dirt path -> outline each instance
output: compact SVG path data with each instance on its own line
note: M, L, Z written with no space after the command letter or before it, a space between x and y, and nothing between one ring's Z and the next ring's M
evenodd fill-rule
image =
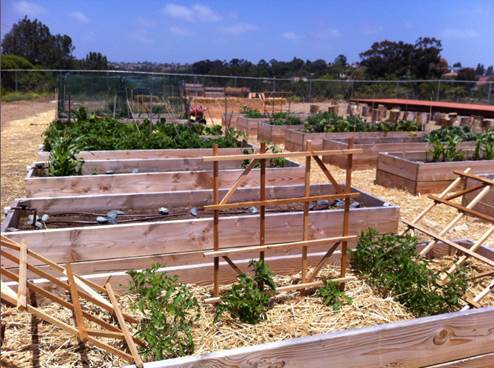
M24 196L24 185L23 180L26 173L26 166L31 164L37 158L36 153L40 144L42 143L42 133L48 125L55 117L56 103L45 100L39 101L19 101L1 104L1 208L10 205L13 199ZM3 209L1 215L3 218Z

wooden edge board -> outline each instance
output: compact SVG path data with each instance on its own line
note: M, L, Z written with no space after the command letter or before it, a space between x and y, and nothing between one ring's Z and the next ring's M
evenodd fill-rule
M226 203L229 199L236 191L245 181L246 180L248 175L252 170L255 166L257 162L254 158L235 181L225 195L221 200L219 204L221 205ZM216 168L213 172L213 181L215 181L215 183L213 183L215 188L217 188L217 184L215 180L217 180L217 173L218 169ZM212 156L215 157L217 156ZM216 202L215 205L217 204Z
M209 251L202 253L206 257L212 257L225 256L231 254L260 250L267 250L276 248L291 247L295 247L313 245L317 245L335 241L348 240L356 239L358 235L349 235L345 236L342 236L327 238L308 240L296 241L292 242L280 243L267 244L263 245L232 248L216 251Z
M81 306L78 292L73 273L71 264L67 264L66 270L67 270L68 285L69 285L71 299L72 301L74 318L78 332L78 337L83 343L87 342L88 336L85 325Z
M241 154L235 155L213 156L204 156L203 159L206 162L236 160L234 161L249 159L268 159L279 158L302 157L317 156L338 155L359 154L363 153L363 149L345 149L343 150L325 150L289 152L275 153L267 153L263 154L259 153L255 154Z
M221 210L235 208L239 207L262 206L273 206L286 204L293 203L303 203L315 201L325 199L337 199L350 197L351 198L356 198L360 196L360 193L356 192L352 192L350 193L324 194L320 195L308 196L292 198L270 199L266 200L248 201L241 202L229 203L214 205L209 205L203 206L204 210Z
M27 303L27 247L24 243L20 245L19 256L18 286L17 293L17 307L25 310Z
M448 201L452 200L456 198L480 189L483 189L485 185L484 184L480 184L482 185L475 186L468 188L462 190L451 194L443 198L441 198L447 201Z

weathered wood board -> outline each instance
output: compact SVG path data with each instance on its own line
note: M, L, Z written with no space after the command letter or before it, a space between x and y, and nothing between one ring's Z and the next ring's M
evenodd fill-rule
M25 179L25 185L26 195L30 197L37 197L113 193L158 192L180 190L190 190L211 188L212 182L212 170L180 171L137 173L90 175L59 177L35 177L31 168ZM266 168L266 185L286 185L304 183L304 167L285 167L283 168ZM230 187L243 171L243 169L229 169L221 171L219 183L220 188ZM254 169L245 182L242 187L251 187L259 185L259 178L258 169Z
M288 129L299 129L303 128L303 125L273 125L263 122L258 124L258 140L262 142L271 142L275 144L285 144L285 135Z
M323 139L334 139L338 140L351 138L355 139L376 138L394 138L421 137L425 136L425 132L353 132L331 133L308 133L298 129L288 129L285 135L285 149L292 151L299 151L304 149L307 140L311 140L312 147L316 150L323 150Z
M245 133L249 138L253 138L255 139L257 138L258 130L259 123L268 121L270 119L268 118L248 118L243 115L239 115L236 122L236 129Z
M494 306L467 311L451 313L370 327L304 337L200 355L153 362L145 365L150 368L195 367L240 367L247 366L294 367L327 367L329 361L332 368L424 367L476 356L485 356L482 364L489 362L490 356L494 351ZM468 364L460 367L478 367L478 363Z
M494 187L491 187L489 192L474 208L474 209L487 215L494 216ZM478 194L479 190L466 194L462 199L463 205L465 206ZM482 184L476 180L471 178L467 178L466 185L467 188L473 187L477 185ZM479 174L480 176L487 177L494 180L494 170L492 173L486 174Z
M361 170L376 168L377 162L378 154L382 152L407 152L428 151L432 150L432 146L420 137L405 137L403 138L398 137L394 138L371 138L357 139L353 141L354 148L358 148L363 149L363 153L353 155L352 169ZM347 145L346 140L323 139L323 150L345 149ZM322 160L326 163L334 165L345 169L347 165L347 160L342 156L325 156ZM464 149L471 149L475 146L473 142L464 142L460 147Z
M480 173L494 171L494 160L472 160L449 162L423 162L430 158L431 153L427 152L394 152L384 153L378 153L378 158L376 174L376 184L406 190L415 195L422 193L434 193L439 192L455 179L454 169L462 171L467 168L471 168L473 173Z

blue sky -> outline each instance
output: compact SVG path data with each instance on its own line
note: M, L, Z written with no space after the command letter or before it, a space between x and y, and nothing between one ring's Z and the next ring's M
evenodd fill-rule
M76 57L82 57L89 51L101 51L113 61L191 62L203 59L229 59L236 57L257 61L262 58L288 60L295 56L305 59L322 58L331 62L340 53L345 54L350 61L359 61L358 53L369 48L373 41L388 39L412 42L421 36L435 36L443 41L443 54L450 63L458 61L465 65L474 65L478 62L488 65L494 64L494 0L367 0L311 0L301 1L263 0L229 1L225 0L169 1L147 0L1 0L1 34L9 30L14 22L26 14L47 24L53 33L64 33L72 36Z

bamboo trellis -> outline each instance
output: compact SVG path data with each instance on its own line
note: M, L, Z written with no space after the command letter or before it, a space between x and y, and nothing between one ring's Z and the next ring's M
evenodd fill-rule
M301 247L301 265L302 277L300 283L276 288L276 292L280 292L317 287L323 285L323 281L313 281L330 257L341 245L340 276L332 280L344 287L344 283L353 278L346 275L348 261L347 256L348 241L356 239L357 235L349 234L350 212L350 202L352 198L358 197L359 193L351 192L351 180L353 155L361 153L362 149L353 149L353 140L349 139L347 149L341 150L332 150L312 151L311 142L307 141L305 152L266 153L266 145L261 143L260 152L255 154L222 155L218 157L218 145L213 145L213 156L203 157L204 161L213 163L213 200L214 204L205 206L205 210L210 210L214 211L213 226L213 250L204 252L204 256L213 258L213 297L206 299L205 303L214 303L219 301L219 261L221 256L239 275L243 273L229 257L234 254L255 251L259 251L259 258L264 259L265 253L272 249ZM265 178L267 160L287 157L305 157L304 197L276 199L266 199L266 182ZM219 215L221 210L251 206L259 206L259 245L246 246L224 249L220 249L219 226ZM266 244L265 208L269 206L286 205L292 203L303 203L303 240L283 243ZM310 239L309 228L310 224L309 207L310 201L344 199L342 232L340 236L317 239ZM232 160L241 161L251 160L245 169L220 201L219 196L219 162ZM229 201L235 192L245 181L252 170L259 162L260 167L259 200L229 203ZM310 172L312 159L314 160L334 188L335 194L310 195ZM324 164L320 156L328 155L346 155L348 161L344 188L339 184ZM330 244L329 248L312 271L308 274L308 248L313 245Z
M450 250L454 249L462 254L450 265L442 279L444 281L448 275L453 273L470 257L482 263L490 268L494 271L494 261L480 254L478 250L494 232L494 217L478 211L473 208L487 195L490 190L494 190L494 181L487 178L481 177L470 173L471 169L467 168L464 172L454 171L458 177L442 192L438 195L431 195L427 196L433 201L412 221L401 220L407 227L402 233L418 231L430 237L431 239L420 252L420 256L426 256L434 247L439 242L448 245ZM487 222L486 230L472 246L468 248L454 241L447 238L447 233L466 215L474 217ZM457 214L442 230L437 233L423 226L418 223L438 205L445 205L457 210ZM491 292L494 292L494 279L490 284L474 297L465 299L470 304L463 309L468 309L470 306L477 307L479 302ZM462 205L452 201L461 198L466 194L473 192L478 192L466 205ZM465 187L465 178L472 178L481 184L468 188ZM484 276L492 275L492 272L487 272Z
M104 287L73 273L71 263L63 267L37 253L27 248L25 244L15 242L1 235L0 245L1 243L0 255L12 262L13 268L0 267L0 272L3 280L8 279L17 283L17 292L6 283L1 280L1 300L29 313L75 337L83 344L87 343L113 354L130 363L134 363L138 367L142 367L143 363L137 349L137 345L143 346L144 342L135 338L130 334L127 323L133 324L139 322L136 318L122 312L112 288L108 282ZM32 293L37 294L72 311L73 315L74 326L46 313L30 303L28 290ZM28 271L47 280L70 295L70 301L43 288L28 279ZM117 319L118 327L91 313L82 306L81 299L98 307L102 313L109 313ZM125 342L129 353L98 339L98 338L113 339ZM43 267L35 266L29 262L29 256L41 262ZM46 266L55 273L45 271ZM89 328L95 325L99 328ZM18 251L18 256L14 255Z

